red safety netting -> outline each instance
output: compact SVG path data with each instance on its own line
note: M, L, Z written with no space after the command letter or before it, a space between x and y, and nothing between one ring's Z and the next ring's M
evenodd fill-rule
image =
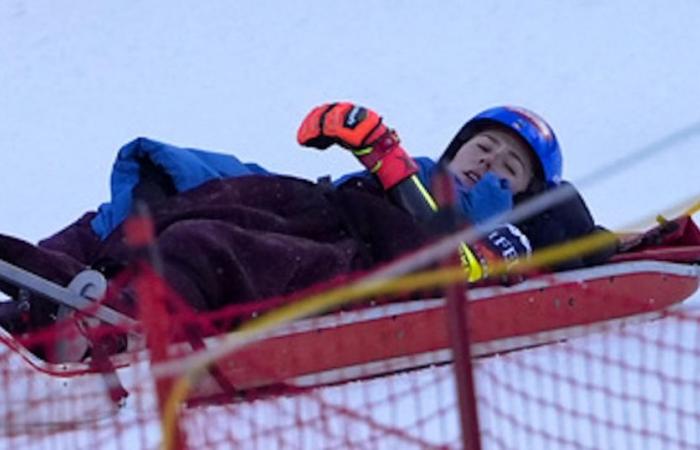
M659 319L622 327L609 325L592 334L558 343L481 360L476 371L481 434L484 448L504 449L541 448L572 449L661 449L699 448L700 444L698 429L700 422L700 384L696 377L700 358L700 342L698 338L700 315L697 311L679 312L666 311Z
M79 324L71 317L47 329L20 336L0 335L0 442L3 448L23 449L36 448L155 448L165 443L174 447L208 448L461 448L464 442L460 408L444 302L439 298L414 299L415 293L382 298L272 328L248 340L223 332L349 281L342 279L286 299L271 300L256 306L245 305L207 314L194 314L147 269L129 274L143 284L129 284L139 298L136 328ZM661 266L627 266L634 276L656 269L658 277L648 281L659 291L623 289L626 271L606 276L594 271L591 279L546 277L528 291L518 287L472 290L470 306L474 369L481 448L509 449L685 448L700 446L697 368L699 364L698 313L655 308L659 295L687 283L672 304L697 288L697 274L689 269ZM494 298L501 302L518 297L523 303L503 306L519 312L512 322L524 327L550 306L564 325L553 334L503 335L503 309L484 308ZM604 299L611 311L617 305L639 308L631 323L618 316L599 323L568 321L596 299ZM167 405L182 372L202 365L192 356L210 353L207 369L193 376L183 402ZM564 284L568 296L546 297L551 287ZM63 342L75 342L76 348L55 350ZM75 356L75 362L55 361L62 356ZM632 285L645 286L636 278L630 278Z

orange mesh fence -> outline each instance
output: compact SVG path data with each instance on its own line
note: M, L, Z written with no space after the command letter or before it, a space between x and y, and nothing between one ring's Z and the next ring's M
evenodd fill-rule
M405 293L281 326L254 342L215 359L189 389L186 402L175 411L182 447L203 449L414 448L462 448L459 412L450 353L440 299L411 300L416 294ZM507 352L489 342L478 342L489 356L477 359L474 367L483 449L690 448L700 446L700 385L696 375L700 360L697 313L665 310L660 317L635 324L581 324L575 336L551 338L546 345L519 335L518 351ZM104 325L75 327L72 319L28 336L0 335L0 448L140 449L157 448L169 440L163 430L163 400L155 383L166 374L174 379L192 367L186 358L204 349L215 349L226 335L216 334L288 303L289 299L270 300L258 306L240 305L209 314L192 314L175 294L166 290L168 316L164 336L170 349L166 363L174 363L168 371L153 363L145 341L148 330L117 329ZM89 342L116 342L117 351L104 363L95 352L80 354L86 334ZM471 326L503 320L480 311ZM615 301L615 292L589 289L590 296ZM59 342L74 342L77 348L51 354ZM400 356L382 352L403 346L412 350ZM79 355L76 362L55 362L60 355ZM617 300L634 303L638 296L627 293ZM316 293L318 287L304 293L304 297ZM412 315L424 321L405 321ZM549 277L541 289L557 278Z
M700 343L698 336L700 317L697 313L668 313L662 319L619 329L612 328L587 336L522 352L516 352L481 360L477 371L480 414L484 447L499 449L537 449L541 448L578 449L682 449L700 448L700 406L700 384L697 373L700 362Z
M293 383L282 381L290 369L263 363L268 355L256 353L254 344L235 355L234 362L247 367L248 373L241 374L244 389L235 386L238 374L223 374L215 363L194 388L178 419L187 446L194 448L343 448L355 446L370 448L385 445L395 448L438 448L457 441L453 399L450 367L423 370L418 377L395 376L379 379L376 375L397 372L389 363L386 368L349 367L340 370L338 382L324 374L312 374ZM155 379L143 329L133 330L98 324L87 325L71 316L51 327L22 336L12 336L6 332L0 333L0 391L4 400L1 412L0 448L158 448L164 440ZM196 314L187 309L175 293L167 291L169 335L172 362L208 345L204 340L216 338L216 334L295 299L274 299L254 305L234 305L226 310L205 314ZM84 347L101 340L116 341L118 351L109 358L113 371L106 371ZM284 333L307 331L328 325L327 318L322 316L291 325ZM356 352L375 337L359 335L351 348L343 348L343 344L327 347L328 354ZM355 320L380 314L380 309L391 307L387 304L370 309L348 306L344 314L355 314ZM300 353L289 360L295 372L320 355ZM75 358L72 362L61 362L56 345L67 342L77 349L63 353ZM127 282L121 278L114 280L104 303L109 304ZM301 296L344 283L343 278L294 296ZM426 363L409 359L404 364L415 368ZM364 378L377 378L367 383L346 382ZM333 385L322 390L315 387L319 385ZM377 298L371 303L383 303L385 299Z

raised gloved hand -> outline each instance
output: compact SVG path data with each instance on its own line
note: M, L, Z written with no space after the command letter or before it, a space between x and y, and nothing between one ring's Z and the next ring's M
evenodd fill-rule
M335 143L351 150L356 150L371 147L384 134L389 130L382 122L382 118L375 112L366 108L346 102L340 102L321 105L314 108L303 120L297 134L298 141L301 145L324 149Z
M464 212L468 221L474 224L481 223L498 214L511 210L513 206L513 196L508 181L500 178L488 171L474 186L469 189L462 187L458 188L458 197L459 209Z
M388 190L401 181L418 172L416 164L401 146L398 135L383 124L380 116L372 110L347 102L340 102L321 105L313 109L303 120L297 134L297 141L304 146L325 149L334 144L350 149L365 167L377 176L384 188Z
M531 254L532 250L528 239L518 228L511 224L505 224L497 227L482 238L468 246L462 243L460 247L460 256L462 265L468 273L468 281L473 282L487 278L498 277L504 278L517 265L520 260L528 258Z

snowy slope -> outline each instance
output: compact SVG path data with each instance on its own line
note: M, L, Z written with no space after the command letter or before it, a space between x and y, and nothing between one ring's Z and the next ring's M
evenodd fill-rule
M109 168L118 147L136 136L146 135L179 144L229 151L277 170L310 177L328 173L335 175L358 168L352 158L338 150L322 154L298 148L293 137L299 120L312 105L331 99L352 99L378 109L402 135L407 148L416 154L438 155L464 120L485 107L506 102L529 106L547 117L558 132L566 154L565 174L574 181L674 130L700 121L697 109L700 33L696 28L700 7L696 1L642 2L633 6L624 1L505 1L480 5L444 0L439 7L424 1L353 2L330 5L322 1L167 2L163 1L119 3L103 1L9 0L0 3L0 100L4 113L0 122L0 167L4 168L0 186L3 196L0 230L33 240L43 237L107 198ZM693 181L700 159L700 141L698 137L600 184L582 189L601 223L619 226L631 217L654 213L671 201L700 190Z
M0 3L0 187L0 231L34 241L53 232L108 198L108 172L117 149L135 136L148 136L177 144L227 151L275 170L313 178L325 174L337 175L358 168L353 158L337 149L322 153L299 149L293 139L299 119L316 103L334 99L350 99L375 108L399 131L407 148L415 155L438 156L462 122L480 110L494 104L511 103L527 106L543 114L556 129L565 152L565 176L579 185L598 222L613 228L629 226L699 192L700 142L699 82L700 4L694 0L670 0L665 2L520 0L486 2L397 0L340 2L308 1L129 1L5 0ZM600 173L601 169L668 136L677 137L670 146L653 146L645 160ZM621 353L634 354L636 345L617 340Z

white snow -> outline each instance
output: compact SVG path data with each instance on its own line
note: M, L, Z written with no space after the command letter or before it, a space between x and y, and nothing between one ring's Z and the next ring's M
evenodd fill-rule
M494 2L365 0L351 2L303 1L129 1L5 0L0 3L0 206L0 232L35 241L52 233L108 198L108 173L118 147L137 136L147 136L176 144L229 152L277 171L313 178L357 170L356 160L338 148L320 153L296 146L295 135L299 120L313 105L330 100L349 99L377 109L400 134L407 149L415 155L438 156L464 121L486 107L510 102L540 112L554 127L565 151L565 177L579 186L598 222L612 228L640 227L665 208L699 194L700 144L700 57L700 3L694 0L669 0L664 2L516 0ZM691 383L697 371L698 352L658 351L638 339L613 333L480 362L478 371L487 448L681 448L700 445L697 388ZM655 402L623 410L604 399L603 391L551 383L552 375L587 379L601 388L620 389L623 396L641 396L687 414L664 414ZM667 320L634 329L634 334L683 346L697 344L696 326L675 326ZM690 383L657 385L633 371L602 372L601 353L633 365L665 371ZM255 439L253 448L315 447L313 434L270 443ZM611 171L600 170L667 137L679 138ZM386 390L389 383L420 382L421 376L438 377L438 372L368 383L360 390ZM259 421L299 405L280 403L251 408ZM453 422L445 429L426 423L426 435L441 433L440 442L456 443ZM353 396L353 385L322 391L330 403ZM623 427L605 436L588 415L605 417ZM339 448L349 446L346 430L319 430ZM442 406L455 402L447 376L440 386ZM637 429L643 423L651 426L646 438L622 428ZM549 398L567 406L567 413L548 406ZM566 439L547 439L547 433L566 430ZM524 431L531 424L542 426L540 434ZM492 413L498 409L510 415L509 421ZM377 412L387 420L397 412ZM658 434L677 440L661 443ZM395 440L380 444L395 449ZM522 397L535 395L541 403Z

